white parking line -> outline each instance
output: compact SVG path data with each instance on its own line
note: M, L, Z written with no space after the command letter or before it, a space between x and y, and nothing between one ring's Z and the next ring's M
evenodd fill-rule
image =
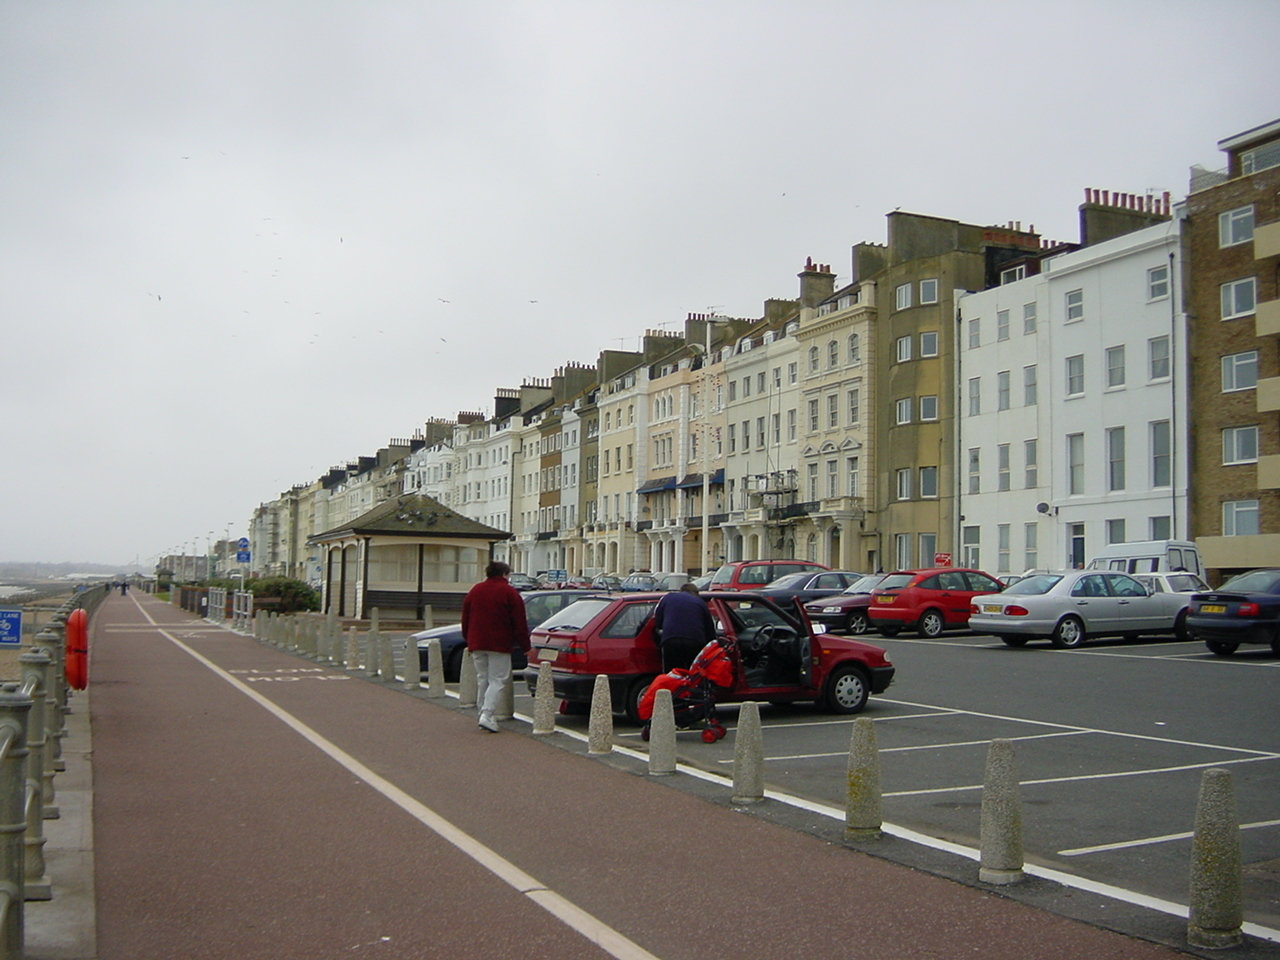
M1179 833L1121 842L1057 851L1060 856L1076 856L1093 853L1110 851L1187 839L1194 837L1194 832ZM1238 829L1241 830L1280 826L1280 820L1270 820L1238 825Z
M990 744L990 739L884 748L878 750L879 754L944 749L958 747L985 746ZM786 760L820 759L847 756L849 751L778 756L765 756L765 761ZM1089 731L1063 731L1061 732L1002 738L1011 741L1023 741L1073 736L1089 735ZM723 764L733 763L732 759L716 761Z

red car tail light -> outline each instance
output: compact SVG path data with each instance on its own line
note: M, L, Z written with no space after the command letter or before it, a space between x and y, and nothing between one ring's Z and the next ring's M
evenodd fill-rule
M1004 609L1004 614L1008 616L1025 616L1029 615L1029 610L1026 608L1019 605L1007 605Z
M585 640L571 641L567 649L565 658L567 663L586 663L588 660L588 655L587 644Z
M1256 617L1259 613L1259 604L1252 602L1241 602L1237 607L1235 614L1239 616Z

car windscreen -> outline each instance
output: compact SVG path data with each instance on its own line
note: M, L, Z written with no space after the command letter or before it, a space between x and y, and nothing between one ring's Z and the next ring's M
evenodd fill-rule
M1210 589L1206 583L1199 577L1193 574L1176 574L1169 576L1167 581L1170 590L1177 592L1202 592Z
M885 576L877 573L876 575L867 575L856 580L846 588L843 592L847 594L852 594L869 593L874 588L879 585Z
M581 630L614 601L603 598L578 600L548 618L538 629L546 631L566 631Z
M792 573L778 578L767 585L767 589L783 589L801 585L804 581L808 579L809 574L797 573Z
M907 573L888 574L878 585L878 589L884 590L889 589L899 589L907 586L915 578L915 574Z
M1220 589L1226 591L1245 593L1249 592L1266 593L1277 593L1277 584L1280 584L1280 571L1272 570L1258 570L1239 575L1226 582Z
M734 569L734 565L723 565L714 572L711 582L712 585L726 584L731 582Z
M1023 595L1042 595L1047 593L1063 579L1060 575L1034 575L1023 579L1005 589L1004 594Z

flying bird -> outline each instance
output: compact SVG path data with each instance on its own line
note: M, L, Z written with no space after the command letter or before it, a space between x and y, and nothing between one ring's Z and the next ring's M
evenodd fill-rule
M449 303L451 303L451 301L443 298L437 298L440 302Z

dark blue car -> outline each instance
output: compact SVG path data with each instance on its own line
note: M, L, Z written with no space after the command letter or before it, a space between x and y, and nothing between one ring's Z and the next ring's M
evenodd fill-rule
M1219 656L1230 656L1243 644L1269 644L1276 655L1280 657L1280 568L1263 568L1238 575L1217 589L1192 595L1188 609L1187 628L1194 639L1203 641L1211 652Z
M459 680L465 647L460 624L453 624L419 632L412 635L411 640L417 642L420 670L424 675L428 669L428 641L434 638L440 641L446 682L455 682ZM604 595L598 591L580 590L537 590L522 593L529 627L531 631L551 616L570 604L580 599ZM513 670L522 670L528 665L524 652L517 651L513 656Z

